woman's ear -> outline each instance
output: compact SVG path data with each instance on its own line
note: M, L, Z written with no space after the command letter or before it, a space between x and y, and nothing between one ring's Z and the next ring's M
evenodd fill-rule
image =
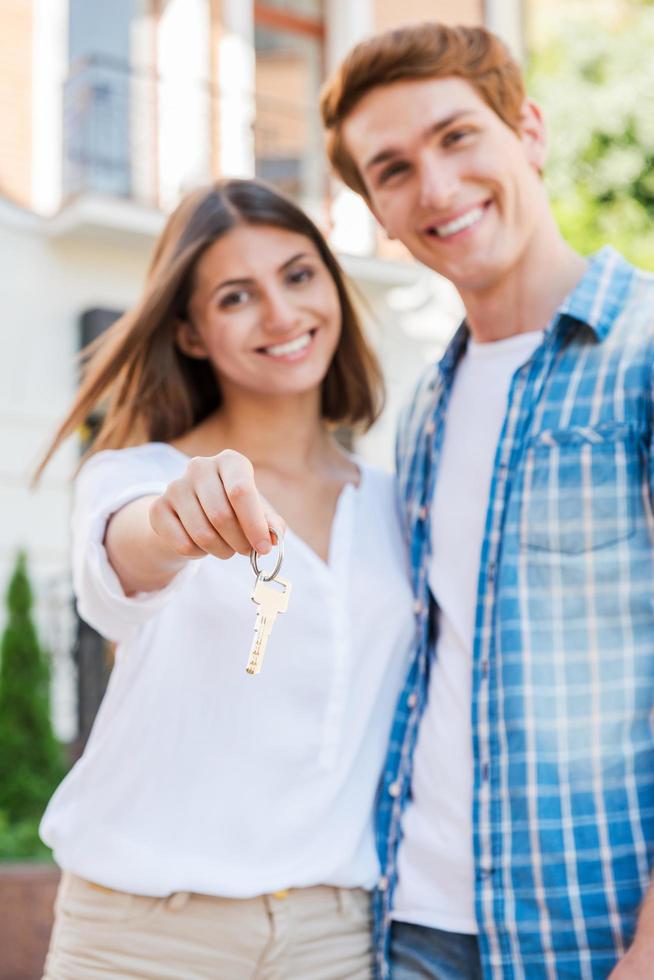
M176 321L175 332L175 341L178 348L186 355L192 358L201 359L206 359L208 355L203 341L198 330L190 320L186 319L180 319Z

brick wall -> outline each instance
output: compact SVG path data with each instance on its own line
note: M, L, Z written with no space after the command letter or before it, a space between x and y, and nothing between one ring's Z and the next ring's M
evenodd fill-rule
M32 3L28 0L3 0L0 4L0 193L24 205L29 205L31 200L31 130L32 114L31 110L32 88Z

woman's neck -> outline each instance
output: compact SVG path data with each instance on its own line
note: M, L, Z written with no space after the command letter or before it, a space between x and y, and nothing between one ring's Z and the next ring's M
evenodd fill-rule
M315 473L331 465L342 455L320 414L320 392L312 392L289 396L253 398L249 395L230 392L219 409L200 423L197 427L174 442L175 446L189 455L214 455L224 449L233 449L247 456L256 468L265 468L289 474L306 472L307 468Z

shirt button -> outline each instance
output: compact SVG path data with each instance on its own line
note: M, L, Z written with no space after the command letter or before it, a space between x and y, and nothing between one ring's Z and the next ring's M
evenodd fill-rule
M413 610L416 615L420 615L424 609L424 605L422 601L418 599L416 599L413 604Z
M421 521L425 521L427 517L428 513L428 509L426 505L424 505L419 508L418 513L418 519Z
M492 874L494 870L490 867L481 867L479 870L478 875L481 880L487 880Z
M433 434L435 430L435 424L433 419L429 419L425 425L425 433L429 436Z
M413 692L408 695L407 700L407 706L412 709L416 707L418 700L417 693Z
M378 891L384 892L388 889L389 883L388 877L384 875L379 878L377 885Z
M482 778L485 782L489 779L489 773L490 769L489 762L487 761L482 764Z
M388 790L389 795L394 798L398 797L400 793L401 789L400 783L397 780L389 785Z
M489 673L489 662L486 658L481 663L481 670L483 678L487 678Z
M497 567L495 562L491 562L488 566L487 571L487 577L490 582L494 582L496 575L496 567Z

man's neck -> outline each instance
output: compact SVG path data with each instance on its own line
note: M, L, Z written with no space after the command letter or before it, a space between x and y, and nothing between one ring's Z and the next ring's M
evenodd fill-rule
M586 261L567 244L554 226L553 219L550 234L541 234L525 251L520 260L507 276L486 290L461 290L468 325L472 336L477 342L484 343L504 339L518 334L544 329L561 303L582 278L587 265Z

